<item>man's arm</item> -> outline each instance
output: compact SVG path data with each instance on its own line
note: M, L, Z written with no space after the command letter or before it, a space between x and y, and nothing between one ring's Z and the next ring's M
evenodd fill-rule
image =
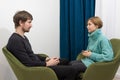
M37 58L36 55L32 53L27 53L30 52L25 49L29 46L25 46L24 42L22 38L16 35L14 35L14 37L13 35L11 39L10 37L8 44L7 43L7 48L14 56L20 60L20 62L27 66L46 66L46 62L39 59L38 60L38 56Z

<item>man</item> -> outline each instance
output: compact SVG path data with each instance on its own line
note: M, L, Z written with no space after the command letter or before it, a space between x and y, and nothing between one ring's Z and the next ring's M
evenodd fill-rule
M9 39L7 46L7 49L17 58L22 62L20 63L22 63L27 66L46 66L51 68L52 69L53 69L57 76L59 80L75 80L76 76L77 76L78 72L77 70L72 67L74 66L57 65L60 64L60 59L58 58L53 58L43 57L39 56L33 52L30 44L28 39L27 38L24 34L25 32L29 32L32 26L32 22L33 18L31 14L29 12L22 10L24 11L19 11L14 15L13 19L15 26L15 31L11 36Z

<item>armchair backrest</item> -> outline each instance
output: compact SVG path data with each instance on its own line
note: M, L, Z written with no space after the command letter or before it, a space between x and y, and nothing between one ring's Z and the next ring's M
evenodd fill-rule
M22 70L20 69L26 69L26 65L25 67L18 59L13 56L15 55L11 55L13 54L9 52L6 47L3 47L2 50L7 60L11 67L13 71L17 77L20 77Z
M120 39L111 39L110 42L111 42L114 54L114 61L119 62L120 64Z
M14 55L9 52L6 47L2 47L4 48L2 49L5 56L5 58L6 56L8 61L12 67L15 65L21 67L27 67L23 65L18 59L14 57Z

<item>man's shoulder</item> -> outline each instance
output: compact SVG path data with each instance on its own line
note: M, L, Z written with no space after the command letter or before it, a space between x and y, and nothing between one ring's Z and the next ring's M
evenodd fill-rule
M23 40L17 33L13 33L10 37L8 41L7 46L8 50L11 50L13 47L14 49L20 47L21 44L22 46Z
M10 37L8 41L8 44L12 44L21 43L23 40L20 36L15 33L13 33Z
M16 33L13 33L10 37L10 39L17 40L22 39L22 37Z

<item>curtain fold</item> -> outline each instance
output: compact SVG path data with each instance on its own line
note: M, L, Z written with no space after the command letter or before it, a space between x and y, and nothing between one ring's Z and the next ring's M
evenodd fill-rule
M88 31L87 33L86 23L87 19L91 17L92 16L94 16L95 10L95 0L60 0L60 56L61 58L65 58L69 60L73 60L77 58L75 57L82 51L80 50L85 50L87 45L88 39L88 35L87 37Z

